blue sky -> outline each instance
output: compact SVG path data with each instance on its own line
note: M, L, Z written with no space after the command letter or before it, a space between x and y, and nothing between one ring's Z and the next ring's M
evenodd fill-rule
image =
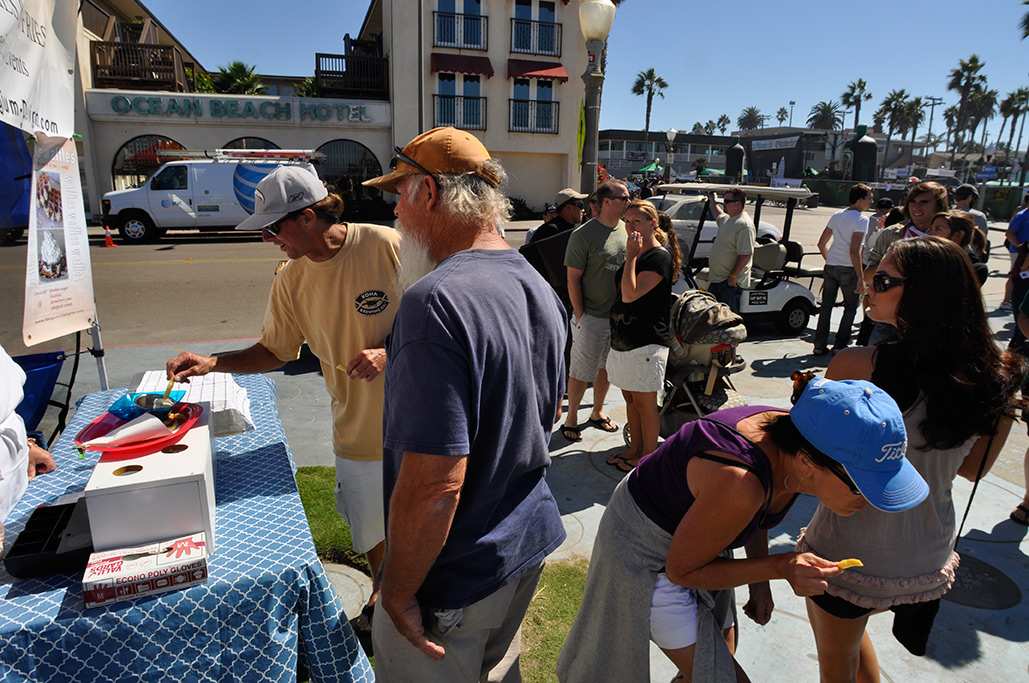
M819 100L838 99L849 81L864 77L875 98L862 109L862 122L869 122L875 107L890 88L905 88L910 94L942 96L946 106L957 100L946 88L947 72L974 51L985 63L990 87L999 90L1001 98L1019 86L1029 84L1029 40L1021 40L1017 22L1026 8L1020 0L983 0L973 3L944 0L867 1L862 3L783 0L775 2L748 0L720 5L689 0L628 0L618 12L611 38L601 124L605 128L643 129L644 100L629 93L636 72L652 66L671 84L664 99L656 99L651 129L687 128L726 113L734 120L744 106L754 105L768 115L795 99L794 124L803 123L811 106ZM366 0L295 0L291 3L227 0L146 0L147 5L210 71L236 58L257 66L259 72L310 76L316 51L341 52L343 33L357 34L367 6ZM999 115L990 126L990 140L995 139L1000 123ZM937 108L934 130L942 130L941 111ZM299 10L284 16L287 5Z

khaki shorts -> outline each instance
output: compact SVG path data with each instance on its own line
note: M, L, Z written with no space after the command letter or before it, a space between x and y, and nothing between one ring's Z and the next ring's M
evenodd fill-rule
M570 358L569 376L583 382L593 382L599 370L605 368L610 345L610 319L602 318L584 314L577 324L573 317L570 323L572 339Z
M668 347L654 344L627 351L610 350L606 366L610 383L622 390L633 392L662 392L669 351Z
M383 464L381 460L365 461L335 457L336 484L335 493L337 511L347 523L350 528L353 550L358 553L366 553L385 540L383 489Z

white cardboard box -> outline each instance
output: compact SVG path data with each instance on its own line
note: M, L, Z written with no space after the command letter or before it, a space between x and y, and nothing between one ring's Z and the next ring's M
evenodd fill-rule
M209 411L206 406L198 423L175 445L166 450L135 458L111 462L97 462L85 489L85 494L94 550L101 551L139 546L167 539L174 539L201 532L205 534L208 553L213 554L215 547L215 511L214 476L211 436L208 420Z
M91 553L82 581L83 594L86 607L94 607L143 596L158 594L199 584L205 581L208 575L207 563L208 551L203 532L168 541L163 541L143 546Z

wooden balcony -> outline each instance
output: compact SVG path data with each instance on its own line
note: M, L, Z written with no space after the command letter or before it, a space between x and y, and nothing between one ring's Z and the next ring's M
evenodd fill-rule
M191 90L191 81L186 69L193 65L184 63L181 53L173 46L154 44L97 41L92 41L90 48L93 87L138 90L185 92Z
M388 60L384 57L359 55L347 55L324 53L316 53L315 80L320 92L326 96L348 97L389 100L389 83Z

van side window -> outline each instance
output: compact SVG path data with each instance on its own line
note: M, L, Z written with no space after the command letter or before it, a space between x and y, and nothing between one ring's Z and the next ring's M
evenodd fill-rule
M188 167L179 165L181 166L169 166L155 176L151 182L151 190L183 190L187 188Z

